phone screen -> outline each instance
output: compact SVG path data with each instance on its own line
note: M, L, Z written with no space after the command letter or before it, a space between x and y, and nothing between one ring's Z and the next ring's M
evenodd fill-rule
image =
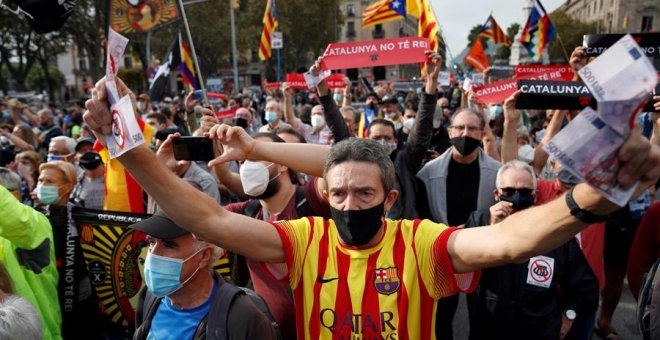
M173 144L174 156L176 160L206 161L214 160L213 142L211 139L204 137L191 137L187 136L174 139Z

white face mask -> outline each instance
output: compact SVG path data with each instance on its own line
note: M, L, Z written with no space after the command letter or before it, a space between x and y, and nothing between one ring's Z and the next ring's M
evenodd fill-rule
M240 166L240 176L243 189L246 195L254 197L257 197L263 194L266 190L270 181L268 168L274 164L274 162L267 166L260 162L246 161Z
M325 124L325 120L323 116L318 114L315 114L311 116L311 123L312 127L317 128L323 127Z
M392 119L396 118L397 114L396 112L389 112L385 114L386 118L391 119Z
M403 125L405 127L409 130L413 130L412 129L415 123L415 118L409 118L404 120Z

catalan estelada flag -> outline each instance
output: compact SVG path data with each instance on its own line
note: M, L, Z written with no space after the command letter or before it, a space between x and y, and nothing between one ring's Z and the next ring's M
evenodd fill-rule
M510 40L502 30L493 17L490 15L485 23L482 27L481 36L489 38L493 40L495 44L503 44L510 47Z
M534 0L530 11L530 15L521 35L520 42L527 48L533 59L538 60L540 59L547 44L555 39L557 32L555 27L552 23L548 14L541 4L539 0Z
M262 20L264 25L261 37L259 48L259 56L260 60L265 61L271 57L271 38L273 31L277 28L278 24L278 17L276 8L274 0L267 0L266 9Z
M138 213L144 213L143 194L143 189L117 159L110 159L108 150L101 143L97 141L93 147L100 155L105 165L105 196L103 210ZM139 117L137 120L138 124L145 138L145 143L149 143L152 139L154 132L154 128L149 125L144 123Z
M189 91L196 90L200 89L196 76L194 65L194 61L191 55L190 49L186 41L181 38L179 33L179 40L181 43L180 49L181 53L181 63L178 67L179 71L182 75L182 81Z
M364 28L379 24L404 18L407 14L406 5L407 0L380 0L370 5L364 10L363 15L362 28Z

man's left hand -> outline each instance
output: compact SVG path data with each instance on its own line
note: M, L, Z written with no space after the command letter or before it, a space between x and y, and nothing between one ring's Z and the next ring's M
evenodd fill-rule
M561 340L564 339L569 332L572 327L574 320L569 320L566 316L562 314L562 319L560 331L560 335L559 339Z

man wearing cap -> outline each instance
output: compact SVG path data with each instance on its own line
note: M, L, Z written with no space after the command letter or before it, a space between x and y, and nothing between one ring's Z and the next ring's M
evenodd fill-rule
M76 205L86 208L102 210L105 194L105 167L102 162L100 155L95 152L87 152L80 157L79 164L84 171L78 175L77 182L72 192L70 201Z
M232 300L223 299L234 287L227 283L213 270L212 265L221 256L222 249L206 242L196 239L193 235L174 223L161 211L157 211L154 215L131 226L147 234L149 249L144 265L144 277L146 287L141 290L136 313L136 331L132 339L195 339L216 338L223 328L218 326L224 325L225 334L221 334L219 338L234 339L275 339L270 322L264 314L255 306L247 295L239 294ZM224 303L229 303L228 312L223 316L223 307Z

